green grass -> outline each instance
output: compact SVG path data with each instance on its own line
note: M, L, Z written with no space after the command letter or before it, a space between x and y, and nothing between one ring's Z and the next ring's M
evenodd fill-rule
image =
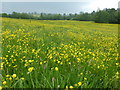
M68 88L118 88L119 78L119 73L118 69L120 66L118 59L118 24L104 24L91 22L77 21L58 20L54 21L50 20L29 20L15 19L3 18L2 21L2 42L1 40L2 46L2 58L1 56L2 61L1 65L3 78L2 81L3 85L1 86L4 88L8 87L15 88L66 88L68 85ZM16 77L12 76L16 73ZM31 71L27 70L31 68Z

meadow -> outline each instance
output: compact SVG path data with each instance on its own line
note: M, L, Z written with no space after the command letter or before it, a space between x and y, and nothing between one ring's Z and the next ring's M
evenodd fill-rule
M118 60L118 24L110 24L96 23L88 21L56 20L30 20L20 19L0 18L2 20L1 41L2 49L0 52L2 55L0 58L2 60L0 63L0 68L2 76L2 82L1 88L62 88L66 89L73 88L118 88L119 78L119 70L120 64Z

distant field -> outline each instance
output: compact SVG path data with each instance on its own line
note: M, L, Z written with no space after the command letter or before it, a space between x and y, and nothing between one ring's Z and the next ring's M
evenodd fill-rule
M2 83L3 88L7 87L14 88L117 88L118 86L119 76L118 67L120 67L120 63L118 61L118 24L106 24L90 22L78 21L56 20L55 21L49 20L26 20L18 19L2 18L2 52L1 50L2 56L0 59L2 60L1 64L2 76L3 74Z

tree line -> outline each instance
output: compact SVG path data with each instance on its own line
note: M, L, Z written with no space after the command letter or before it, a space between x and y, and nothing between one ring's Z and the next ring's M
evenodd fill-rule
M74 13L76 14L69 13L71 14L64 14L66 13L62 14L58 14L44 13L40 13L40 14L35 12L33 13L24 13L12 12L12 14L2 13L0 16L5 17L13 18L24 19L29 19L44 20L71 20L86 21L93 21L97 23L115 23L120 24L120 8L116 9L112 8L108 9L106 7L106 9L94 11L90 13L86 12L85 13L83 12L78 13L80 14Z

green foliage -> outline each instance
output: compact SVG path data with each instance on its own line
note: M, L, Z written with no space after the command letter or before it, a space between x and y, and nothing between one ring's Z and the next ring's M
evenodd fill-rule
M96 11L95 18L95 22L100 23L119 23L118 18L119 20L119 14L118 16L119 11L114 9L113 7L112 9L108 9L100 10L97 12Z
M70 14L72 13L68 14L63 13L65 14L55 14L47 13L49 14L45 13L41 13L39 14L35 12L36 13L20 13L14 12L11 14L2 13L2 17L18 18L21 19L19 18L24 19L30 19L45 20L71 20L86 21L95 21L97 23L120 23L120 19L119 21L120 17L119 16L120 12L119 8L116 10L113 8L109 9L99 10L97 12L93 11L92 13L87 13L87 12L85 13L81 12L80 14L74 13L76 14Z
M109 21L109 17L110 17L108 12L104 11L98 11L100 12L96 12L95 18L95 22L100 23L108 23Z

